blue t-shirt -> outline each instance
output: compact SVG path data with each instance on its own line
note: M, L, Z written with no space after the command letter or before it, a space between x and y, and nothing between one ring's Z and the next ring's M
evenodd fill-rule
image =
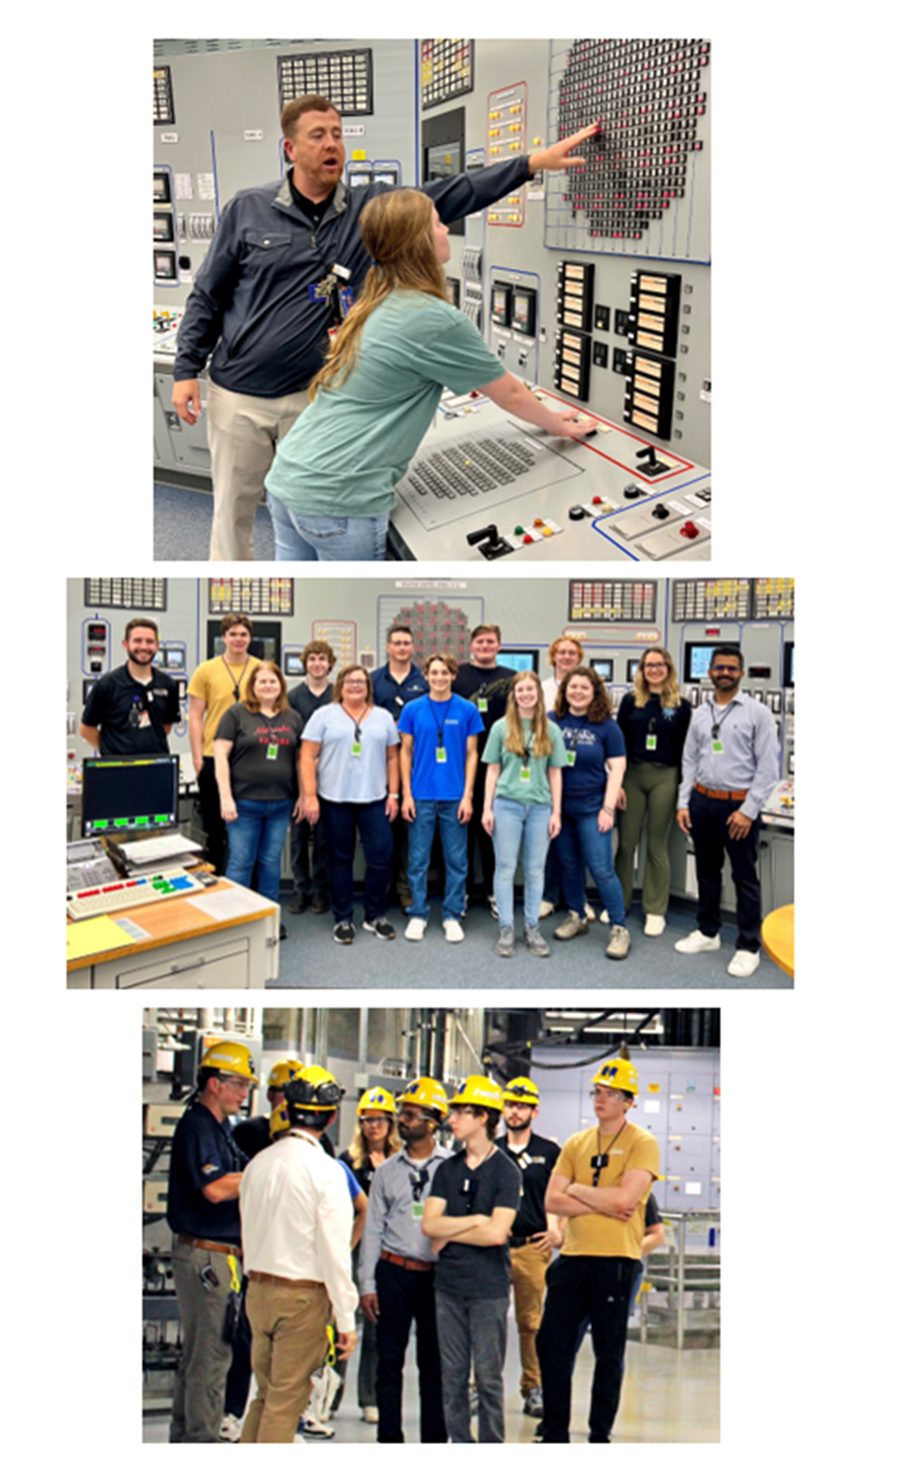
M340 803L367 803L381 800L387 796L387 748L399 745L398 731L390 714L374 705L360 721L360 755L352 754L356 738L355 722L340 703L332 703L317 710L310 718L303 733L303 740L321 744L318 765L318 796L327 800Z
M574 754L574 763L566 765L563 772L562 809L572 815L584 815L599 811L603 805L607 776L605 764L608 759L625 758L625 742L620 728L614 719L608 719L600 723L592 723L585 717L578 717L569 712L563 717L550 713L549 721L560 727L567 752Z
M415 800L460 801L465 789L465 765L468 736L479 734L484 728L480 714L471 702L452 693L448 701L436 702L427 695L404 706L399 722L399 732L413 736L411 783L412 796ZM438 762L436 754L440 740L447 756L445 762Z

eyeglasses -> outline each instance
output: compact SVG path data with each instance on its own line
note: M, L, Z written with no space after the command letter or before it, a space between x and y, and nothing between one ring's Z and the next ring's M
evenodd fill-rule
M366 683L363 679L353 679L344 681L344 688L359 688L363 689L367 688Z
M472 1117L476 1115L478 1111L474 1106L457 1106L451 1107L450 1112L451 1116L458 1116L462 1115Z
M249 1081L242 1077L235 1075L229 1075L227 1076L221 1076L220 1081L225 1086L231 1087L241 1091L247 1092L252 1084Z
M644 671L662 671L666 672L668 670L668 666L664 663L654 663L646 662L643 667Z
M743 672L738 665L715 664L711 666L711 672L716 673L735 674L739 675Z

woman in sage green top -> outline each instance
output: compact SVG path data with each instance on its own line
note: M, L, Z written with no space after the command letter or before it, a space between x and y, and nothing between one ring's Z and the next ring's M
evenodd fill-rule
M311 403L279 445L266 482L278 560L385 560L388 515L395 503L394 485L403 477L433 419L444 385L459 394L478 388L503 409L558 436L577 438L596 427L592 419L576 422L577 410L550 411L502 367L467 317L448 303L443 267L450 257L450 237L428 196L403 188L372 199L361 214L361 233L373 262L360 296L335 335L326 363L310 388Z
M563 737L557 727L548 724L541 685L533 672L523 671L515 676L508 695L507 714L491 728L482 759L487 768L482 826L493 838L495 853L495 892L500 928L497 953L504 958L515 954L513 919L513 882L521 844L523 849L525 940L530 952L542 958L551 953L538 928L548 844L561 828L562 769L567 761Z

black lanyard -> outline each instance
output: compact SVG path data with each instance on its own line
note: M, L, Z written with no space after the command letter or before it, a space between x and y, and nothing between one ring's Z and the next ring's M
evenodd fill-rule
M419 1201L423 1191L429 1180L429 1171L426 1165L419 1170L412 1167L410 1173L412 1196L415 1202Z
M225 655L221 656L226 670L233 685L234 700L238 701L240 697L240 685L245 676L248 667L249 659L247 657L242 676L238 684L231 672L226 660Z
M734 702L730 704L723 716L720 720L716 720L713 714L713 701L712 704L712 738L716 740L720 738L721 727L725 723L727 718L734 708Z
M453 697L452 694L446 704L446 709L444 713L442 723L438 725L438 747L443 748L443 730L451 709ZM431 702L432 704L440 702ZM436 716L434 716L435 721L436 723Z
M597 1189L601 1171L609 1164L609 1153L627 1124L623 1123L611 1142L607 1151L600 1153L601 1147L601 1130L597 1126L597 1153L590 1161L590 1165L594 1172L592 1186Z

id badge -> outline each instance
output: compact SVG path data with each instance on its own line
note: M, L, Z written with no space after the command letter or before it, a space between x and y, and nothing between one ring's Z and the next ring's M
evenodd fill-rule
M424 1209L424 1204L421 1202L412 1202L412 1220L419 1221L423 1219Z
M576 757L576 751L572 749L567 751L566 756L568 766L572 767L575 765Z
M445 764L447 760L447 753L445 748L439 745L436 749L436 760L437 764Z
M653 752L657 749L657 736L654 734L647 734L645 742L646 751Z
M476 702L479 712L486 713L488 709L488 700L484 697L479 697Z
M150 727L151 722L149 712L145 710L140 710L138 713L138 727L142 729Z
M519 776L520 780L526 782L531 781L531 769L525 766L520 768Z
M351 757L360 757L362 754L362 741L356 740L352 742L351 751Z
M275 744L269 744L266 749L266 756L269 761L277 760L277 758L279 747Z
M722 755L724 751L724 745L722 740L718 738L712 738L711 746L712 754L715 755Z

